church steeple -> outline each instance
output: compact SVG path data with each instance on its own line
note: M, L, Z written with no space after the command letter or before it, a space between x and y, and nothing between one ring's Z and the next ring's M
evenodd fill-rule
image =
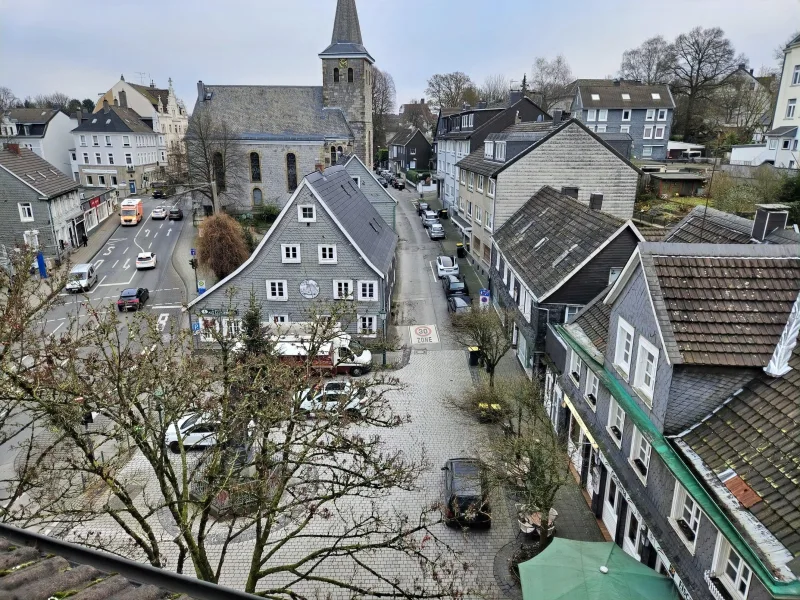
M350 58L365 58L374 65L374 60L364 46L363 42L355 0L337 0L337 5L331 43L319 56L323 58L345 57Z

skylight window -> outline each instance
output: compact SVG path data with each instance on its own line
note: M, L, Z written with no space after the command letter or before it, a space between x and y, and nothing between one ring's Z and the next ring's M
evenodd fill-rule
M549 239L548 237L544 237L534 246L534 250L537 250L543 246Z
M110 124L111 123L111 119L107 119L106 121L106 125Z
M626 93L623 93L621 94L622 100L629 101L630 99L630 94Z
M660 93L652 93L651 96L653 100L660 100L661 98Z
M574 250L579 246L575 243L574 245L557 257L552 263L552 267L555 267L561 262Z
M600 99L600 95L598 94L591 94L591 99L594 101L599 101Z
M93 124L97 122L97 120L95 117L92 121L92 125Z

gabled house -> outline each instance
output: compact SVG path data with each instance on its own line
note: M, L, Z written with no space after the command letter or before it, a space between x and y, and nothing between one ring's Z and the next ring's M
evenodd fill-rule
M572 197L545 186L534 195L495 232L493 264L490 273L490 289L493 302L496 307L510 310L513 316L512 340L520 363L530 376L541 367L547 328L556 323L569 322L578 311L619 275L642 237L632 223L590 208Z
M800 539L797 534L796 415L800 409L800 391L793 366L800 366L795 354L800 310L800 245L768 244L749 245L641 243L614 284L595 299L570 323L554 326L548 333L548 367L545 383L545 403L555 427L568 436L572 460L596 516L602 520L614 541L632 556L673 580L682 598L757 600L769 598L800 598Z
M744 244L800 244L800 235L792 227L787 228L789 206L777 204L756 205L757 210L754 221L749 219L714 209L701 206L696 207L663 237L663 241L674 243Z
M579 80L575 87L575 94L570 111L573 117L578 118L594 131L598 133L629 133L633 140L632 157L638 159L666 160L667 156L667 145L670 135L675 103L668 85L645 85L640 83L616 79L614 80L589 80L588 84Z
M247 261L234 272L188 304L189 309L202 316L205 326L201 331L200 344L215 342L209 330L219 328L227 335L236 335L252 289L255 293L265 318L274 323L306 322L311 312L322 303L349 300L353 302L357 321L349 325L348 331L366 336L374 336L383 325L382 318L390 314L392 293L395 279L395 253L398 237L378 213L344 166L338 165L306 176L287 202L270 230ZM230 294L236 291L232 308Z
M389 152L390 170L396 174L410 170L426 170L431 168L432 146L420 129L411 129L398 132L388 144Z
M622 219L631 219L640 175L640 170L599 135L577 120L560 121L560 111L555 111L551 122L524 122L511 125L502 131L488 134L480 147L456 164L459 192L457 208L451 211L453 222L460 230L471 261L479 271L489 271L492 233L501 226L543 186L551 186L589 205L592 200L605 212Z
M342 157L341 162L350 176L381 217L392 229L396 231L396 210L397 202L394 198L378 181L374 173L355 155Z
M59 110L40 108L12 108L0 114L0 135L5 143L16 143L22 148L27 148L68 176L72 176L69 158L69 149L73 147L71 131L77 124L76 120L68 116Z
M755 76L752 68L748 69L746 63L740 63L737 69L727 76L718 88L713 102L718 114L716 125L722 129L735 131L742 128L753 128L753 142L762 141L765 133L770 129L777 85L774 75Z

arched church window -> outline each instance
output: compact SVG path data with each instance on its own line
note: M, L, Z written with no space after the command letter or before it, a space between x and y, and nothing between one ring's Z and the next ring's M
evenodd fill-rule
M337 155L336 147L332 146L331 145L330 152L330 158L331 166L336 165Z
M333 69L333 79L334 83L338 83L340 80L340 72L338 67Z
M286 155L287 171L287 183L288 191L292 192L296 190L298 185L297 182L297 176L296 157L294 153L290 153Z
M354 81L354 73L353 68L348 68L348 82L351 83Z
M262 192L259 188L254 188L252 193L253 199L253 205L261 205L263 197Z
M337 151L337 159L343 155L343 150L342 146L338 146Z
M225 171L224 162L222 154L219 152L215 152L212 158L212 163L214 178L216 182L218 191L220 192L226 190Z
M251 182L262 182L261 174L260 155L256 152L252 152L250 155Z

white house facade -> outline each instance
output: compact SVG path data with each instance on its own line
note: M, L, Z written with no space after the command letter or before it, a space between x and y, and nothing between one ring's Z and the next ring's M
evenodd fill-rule
M71 130L77 126L77 120L68 116L59 110L39 108L20 108L8 110L0 116L0 135L5 143L16 143L22 148L27 148L54 166L64 174L71 175L69 155L69 150L72 146L72 137Z

